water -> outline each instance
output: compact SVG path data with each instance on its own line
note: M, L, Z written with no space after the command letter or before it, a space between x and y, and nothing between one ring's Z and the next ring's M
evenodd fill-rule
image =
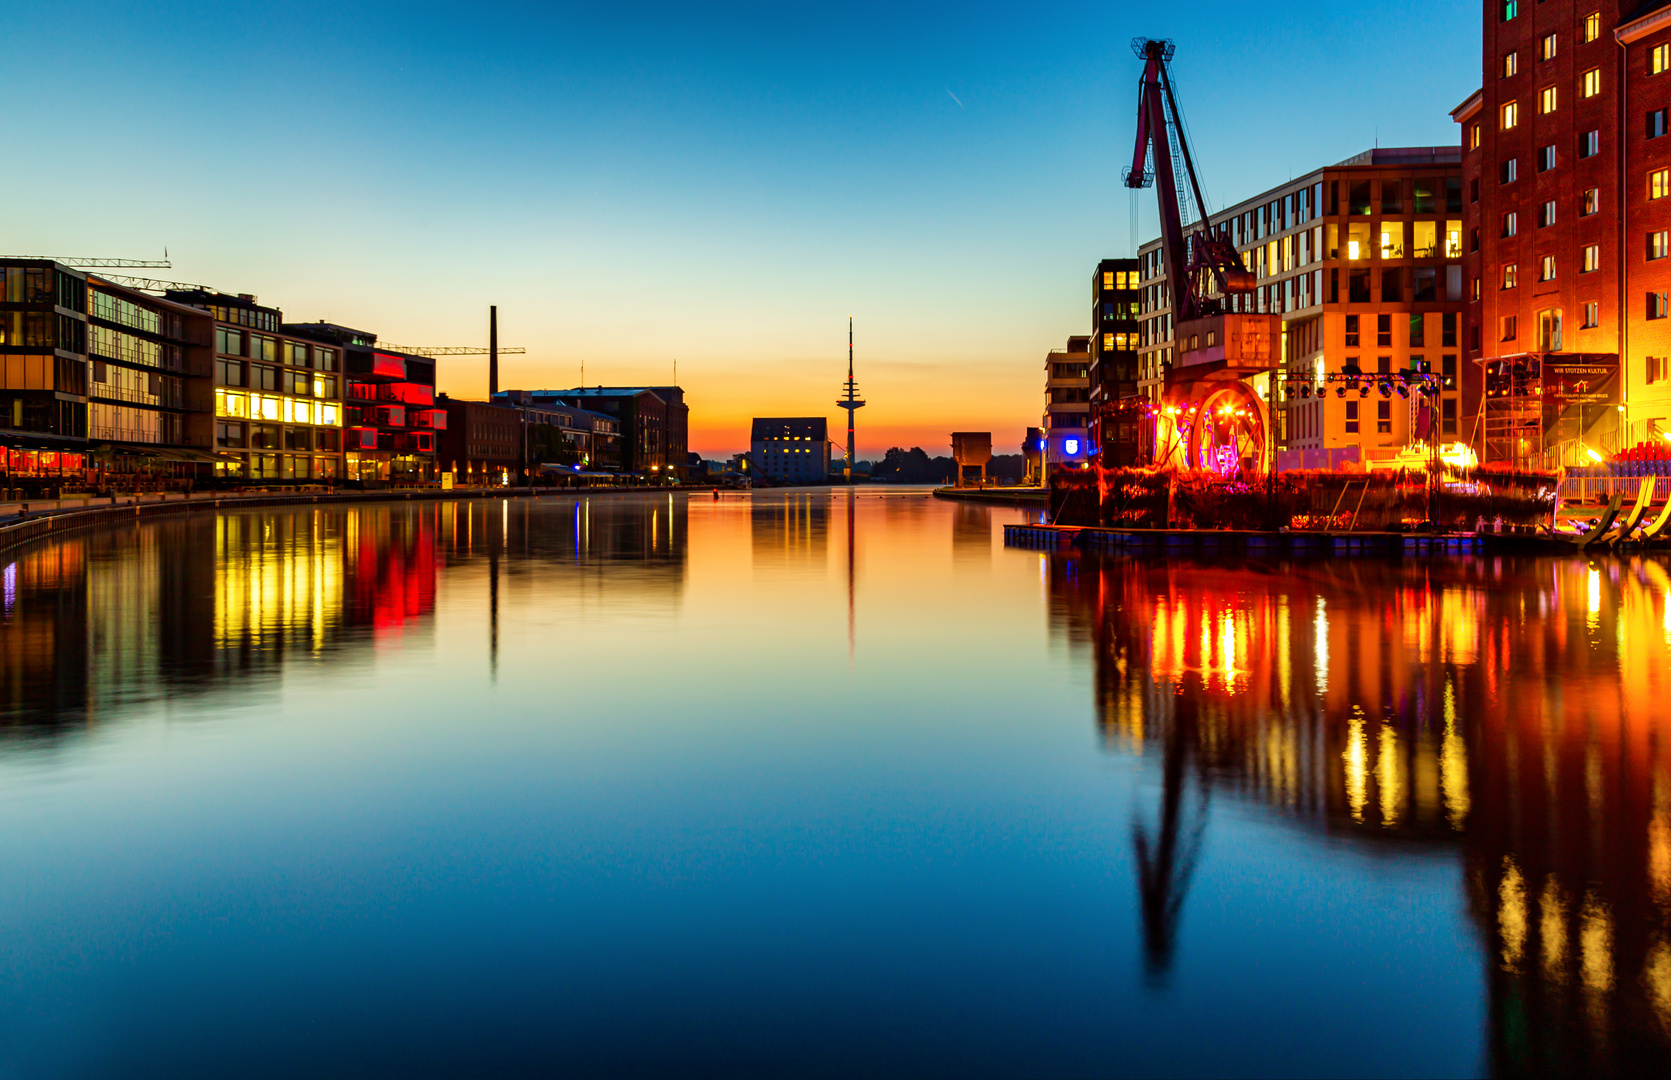
M940 1075L1417 1075L1627 1073L1671 1063L1671 578L1656 558L1220 564L1045 554L1003 548L1000 526L1025 512L947 504L915 492L867 490L408 504L179 516L0 555L0 1074L22 1076L607 1074Z

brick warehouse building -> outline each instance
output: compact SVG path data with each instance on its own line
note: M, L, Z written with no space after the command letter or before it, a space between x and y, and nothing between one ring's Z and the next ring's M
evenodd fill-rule
M1671 159L1671 4L1599 3L1595 0L1487 0L1483 8L1481 88L1451 114L1461 126L1468 238L1468 403L1481 405L1470 439L1484 460L1547 467L1585 463L1591 453L1625 448L1671 428Z

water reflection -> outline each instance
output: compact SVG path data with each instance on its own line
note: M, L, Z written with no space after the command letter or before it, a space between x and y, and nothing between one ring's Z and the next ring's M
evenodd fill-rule
M521 584L555 573L571 587L597 592L606 580L644 599L678 600L685 562L686 502L656 499L620 501L598 514L587 499L524 505L508 500L396 504L181 516L144 521L133 528L89 531L0 555L4 601L0 613L0 720L36 733L71 727L132 704L277 672L290 660L319 660L345 649L428 643L441 573L485 566L491 614L491 662L497 662L500 577Z
M1211 792L1244 801L1322 835L1373 850L1421 847L1455 852L1464 862L1467 900L1487 961L1490 1065L1497 1074L1589 1074L1671 1069L1671 643L1671 579L1660 561L1323 562L1281 567L1052 557L1047 572L1055 631L1093 653L1098 724L1110 749L1160 756L1158 811L1138 814L1132 828L1146 956L1153 971L1166 971L1177 939Z

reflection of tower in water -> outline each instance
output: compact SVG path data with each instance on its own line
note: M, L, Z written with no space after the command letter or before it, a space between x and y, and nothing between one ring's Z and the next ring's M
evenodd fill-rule
M1464 859L1470 907L1489 948L1490 1050L1495 1071L1510 1074L1599 1074L1671 1070L1671 732L1661 703L1671 697L1671 580L1655 562L1592 569L1572 562L1320 563L1274 573L1181 564L1051 558L1051 615L1058 631L1093 650L1099 722L1111 749L1160 749L1160 812L1134 826L1140 906L1150 964L1165 968L1189 882L1192 790L1245 799L1310 829L1366 845L1454 850Z

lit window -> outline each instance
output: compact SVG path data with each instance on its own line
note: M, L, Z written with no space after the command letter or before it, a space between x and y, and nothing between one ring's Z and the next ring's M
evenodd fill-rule
M1104 289L1110 289L1114 288L1114 272L1109 271L1105 271L1102 276L1103 286Z
M1481 279L1477 276L1473 277L1472 296L1472 300L1478 302L1481 298Z
M1557 36L1554 32L1541 37L1539 45L1539 61L1547 61L1553 59L1557 54Z
M1508 212L1503 215L1501 233L1501 237L1506 238L1517 235L1517 212Z
M1517 316L1505 316L1500 319L1501 329L1501 341L1513 341L1517 339Z
M1650 172L1648 186L1648 199L1653 200L1660 199L1671 193L1671 169L1659 169Z
M1587 273L1596 271L1600 269L1600 247L1597 243L1586 246L1583 250L1582 267L1581 272Z
M1508 130L1515 128L1518 122L1518 103L1511 101L1501 106L1501 129Z
M1556 262L1553 255L1545 255L1540 259L1539 280L1545 282L1554 280L1556 276Z
M1554 85L1541 89L1539 97L1539 111L1543 114L1554 113L1557 108L1557 89Z
M1656 46L1651 50L1648 63L1648 75L1654 75L1665 72L1671 65L1671 44L1662 44Z
M1517 73L1517 52L1510 52L1502 58L1501 76L1505 78L1511 77Z
M1650 320L1664 319L1667 315L1667 292L1647 292L1646 297L1646 318Z
M1581 197L1580 216L1588 216L1599 212L1599 188L1585 189Z
M1511 263L1506 263L1502 269L1502 288L1506 290L1516 287L1517 281L1517 264Z
M1580 93L1583 98L1590 98L1598 95L1601 90L1601 78L1599 69L1592 68L1582 74L1580 84Z
M1469 150L1476 149L1479 147L1481 139L1481 125L1476 122L1469 125Z
M1583 25L1582 42L1587 43L1595 41L1600 36L1600 12L1593 12L1585 16Z
M1646 257L1649 261L1665 258L1668 253L1668 236L1671 236L1666 230L1647 233L1647 248Z
M1583 305L1582 328L1594 328L1599 326L1599 304L1595 302L1588 302Z

